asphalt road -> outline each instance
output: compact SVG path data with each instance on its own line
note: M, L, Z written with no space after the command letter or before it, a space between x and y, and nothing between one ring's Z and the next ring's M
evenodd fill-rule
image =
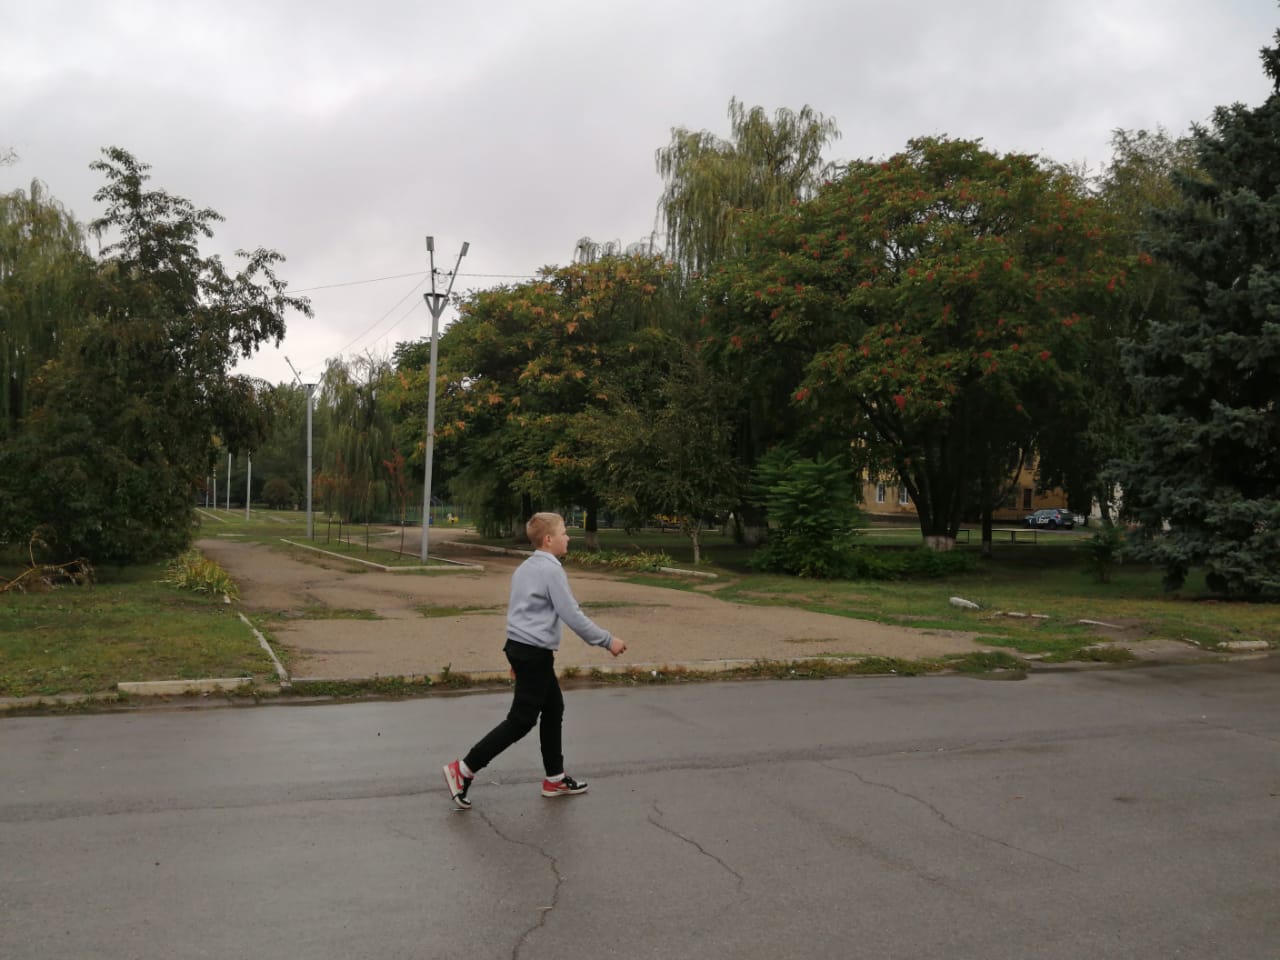
M0 719L0 958L479 958L887 958L981 960L1280 958L1280 660L1238 664L1041 674L1019 683L943 678L734 683L569 692L566 743L570 774L592 781L586 796L547 801L539 797L536 738L525 739L480 776L470 812L454 812L438 769L502 716L508 697L496 694L383 703Z

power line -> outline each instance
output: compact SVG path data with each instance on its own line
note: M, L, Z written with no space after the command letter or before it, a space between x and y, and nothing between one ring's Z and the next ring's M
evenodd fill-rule
M430 273L422 273L417 283L376 321L358 335L339 351L339 355L344 354L352 346L367 336L407 299L411 296L423 285ZM408 314L408 312L392 325L398 325Z
M409 277L419 277L418 282L380 317L338 351L336 356L342 356L353 346L371 334L375 328L385 321L403 302L415 293L431 275L431 271L421 271L383 277L338 283L291 291L291 293L301 293L316 290L358 285ZM539 279L533 275L524 275L465 273L457 273L459 277L520 279ZM385 337L417 309L423 305L423 301L417 301L380 335ZM303 369L309 370L313 365L309 365Z
M389 280L425 276L425 272L415 272L358 280L319 285L290 291L290 293L305 293L320 290L374 283Z
M388 280L401 279L409 277L426 277L428 272L412 272L408 273L366 279L340 282L290 290L290 294L295 294L381 282ZM490 279L538 279L539 275L522 274L464 273L460 273L459 277L483 278Z

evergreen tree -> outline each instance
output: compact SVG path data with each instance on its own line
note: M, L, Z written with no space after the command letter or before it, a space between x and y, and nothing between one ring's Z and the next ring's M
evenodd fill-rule
M1280 140L1280 47L1263 49L1264 67L1276 88L1256 109L1237 104L1215 110L1210 127L1193 130L1200 175L1176 175L1183 203L1166 215L1152 251L1181 274L1185 307L1151 322L1146 340L1129 346L1126 359L1136 390L1146 406L1133 456L1118 466L1128 513L1139 522L1133 553L1164 567L1166 588L1179 589L1193 566L1204 566L1209 587L1216 592L1245 596L1280 593L1280 421L1276 385L1280 378L1280 171L1275 147Z
M1176 207L1182 200L1173 178L1175 172L1192 173L1198 169L1190 136L1173 136L1161 127L1155 130L1113 131L1113 159L1093 182L1099 200L1112 217L1107 228L1114 238L1141 266L1094 320L1083 377L1067 384L1053 399L1050 419L1040 425L1035 443L1037 483L1043 488L1064 488L1072 508L1085 513L1096 503L1106 525L1114 521L1118 493L1106 468L1110 462L1132 451L1141 408L1122 360L1122 345L1129 340L1145 340L1147 324L1153 316L1167 321L1181 305L1176 274L1168 263L1155 264L1150 256L1153 232L1159 232L1158 214Z

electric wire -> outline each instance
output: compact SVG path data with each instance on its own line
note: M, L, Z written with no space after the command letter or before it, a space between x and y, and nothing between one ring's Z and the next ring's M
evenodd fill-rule
M290 294L298 294L330 289L347 287L417 276L428 276L430 271L421 271L366 279L340 282L290 290ZM539 279L538 275L520 274L472 273L460 273L456 276L463 277L498 279Z
M418 282L380 317L345 345L335 356L342 356L354 345L368 336L379 325L422 286L431 275L431 271L422 271L402 274L316 286L289 291L293 293L304 293L312 291L360 285L410 277L419 277ZM458 272L457 277L512 279L539 279L534 275L467 273ZM386 336L422 305L422 301L417 301L380 335ZM309 364L302 367L303 372L311 370L315 365Z

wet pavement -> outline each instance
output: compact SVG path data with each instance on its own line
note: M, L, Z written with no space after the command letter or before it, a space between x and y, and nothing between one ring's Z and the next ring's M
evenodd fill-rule
M567 692L566 745L570 773L592 784L586 796L546 801L539 796L536 739L530 736L480 774L471 812L453 811L438 770L506 712L504 693L390 702L2 719L0 729L0 955L9 960L80 958L552 958L972 958L986 960L1212 957L1275 960L1280 930L1280 662L1273 658L1243 663L1038 674L1018 683L950 677L723 683Z

